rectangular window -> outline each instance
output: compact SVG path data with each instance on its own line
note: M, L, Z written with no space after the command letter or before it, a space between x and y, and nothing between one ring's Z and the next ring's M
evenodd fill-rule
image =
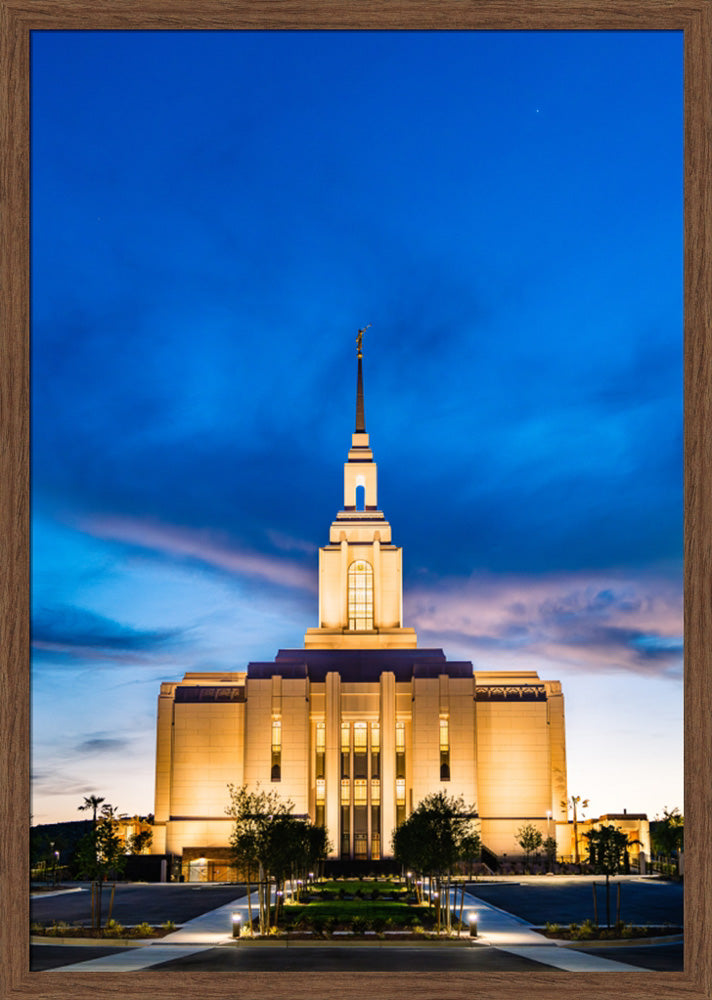
M323 805L325 802L325 779L321 778L316 780L316 805Z
M350 748L350 722L342 722L341 727L341 748L342 752L349 752Z
M353 727L354 739L353 777L359 779L364 779L368 777L368 728L366 723L360 722L356 722Z
M396 753L405 753L405 722L396 722Z
M341 805L341 856L346 858L350 857L350 809L349 805Z
M449 750L449 722L447 717L441 717L439 722L440 738L440 751Z
M315 732L315 774L317 779L321 779L325 777L325 722L317 722Z
M373 805L380 804L380 779L372 779L371 784L371 801Z
M282 735L282 724L280 718L273 718L271 729L271 781L276 782L281 781L281 757Z
M396 781L396 820L398 826L405 821L405 779L399 777Z
M341 805L349 805L350 801L350 782L347 778L341 781Z
M450 781L450 752L449 729L449 721L447 717L441 717L439 721L439 737L440 759L440 781Z
M371 777L380 777L380 724L377 722L371 722Z
M396 779L396 804L405 806L405 779Z
M375 860L379 860L381 855L380 846L380 805L374 804L373 793L373 782L372 785L371 827L371 858ZM380 787L377 791L380 799Z
M354 804L358 806L365 806L367 802L367 782L364 780L354 780Z
M396 725L396 779L405 779L405 723L399 721Z

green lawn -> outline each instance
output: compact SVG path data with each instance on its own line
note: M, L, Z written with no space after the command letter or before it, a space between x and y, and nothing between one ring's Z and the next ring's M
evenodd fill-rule
M333 919L340 925L349 923L355 918L361 918L371 922L375 920L390 920L396 927L409 925L416 919L426 927L432 923L433 918L426 907L412 906L402 903L365 900L332 900L323 902L319 901L304 905L298 904L286 904L284 908L284 923L292 925L301 918L321 920Z
M376 889L381 893L389 893L406 889L405 884L399 880L390 880L378 881L372 880L347 879L319 882L313 887L319 891L324 890L331 892L337 892L342 889L347 893L352 894L359 890L368 896Z

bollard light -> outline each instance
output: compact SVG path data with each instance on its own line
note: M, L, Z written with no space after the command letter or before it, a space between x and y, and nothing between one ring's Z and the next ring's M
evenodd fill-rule
M241 931L242 917L241 913L237 912L232 912L232 934L233 938L239 938Z
M468 914L468 919L470 935L472 937L478 937L477 913L471 910Z

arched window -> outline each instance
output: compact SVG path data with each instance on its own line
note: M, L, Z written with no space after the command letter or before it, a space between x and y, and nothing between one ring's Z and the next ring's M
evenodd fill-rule
M365 485L361 484L357 484L355 491L355 506L357 511L365 511Z
M357 631L370 630L374 628L373 615L373 568L367 561L359 560L352 563L348 570L348 629Z

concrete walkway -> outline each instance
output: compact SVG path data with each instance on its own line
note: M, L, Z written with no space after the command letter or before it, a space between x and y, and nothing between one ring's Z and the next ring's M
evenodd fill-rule
M499 950L532 960L548 966L567 971L647 971L642 968L613 960L590 955L567 948L560 948L545 936L533 930L527 922L469 893L465 893L465 913L475 912L477 917L479 940Z
M51 971L94 971L121 972L136 971L213 948L232 940L232 913L240 913L245 925L248 912L247 897L243 897L189 920L182 928L158 940L145 942L116 954L63 966ZM467 892L465 898L465 913L476 912L478 921L479 943L564 971L647 971L640 967L576 951L570 948L560 948L543 935L533 930L527 922ZM253 916L256 911L257 892L252 894Z
M63 966L51 971L88 971L123 972L136 971L216 947L232 940L232 913L240 913L244 925L248 916L248 899L244 896L239 899L207 912L185 923L180 929L154 941L138 942L136 948L128 948L116 954ZM257 891L251 895L254 917L257 907Z

